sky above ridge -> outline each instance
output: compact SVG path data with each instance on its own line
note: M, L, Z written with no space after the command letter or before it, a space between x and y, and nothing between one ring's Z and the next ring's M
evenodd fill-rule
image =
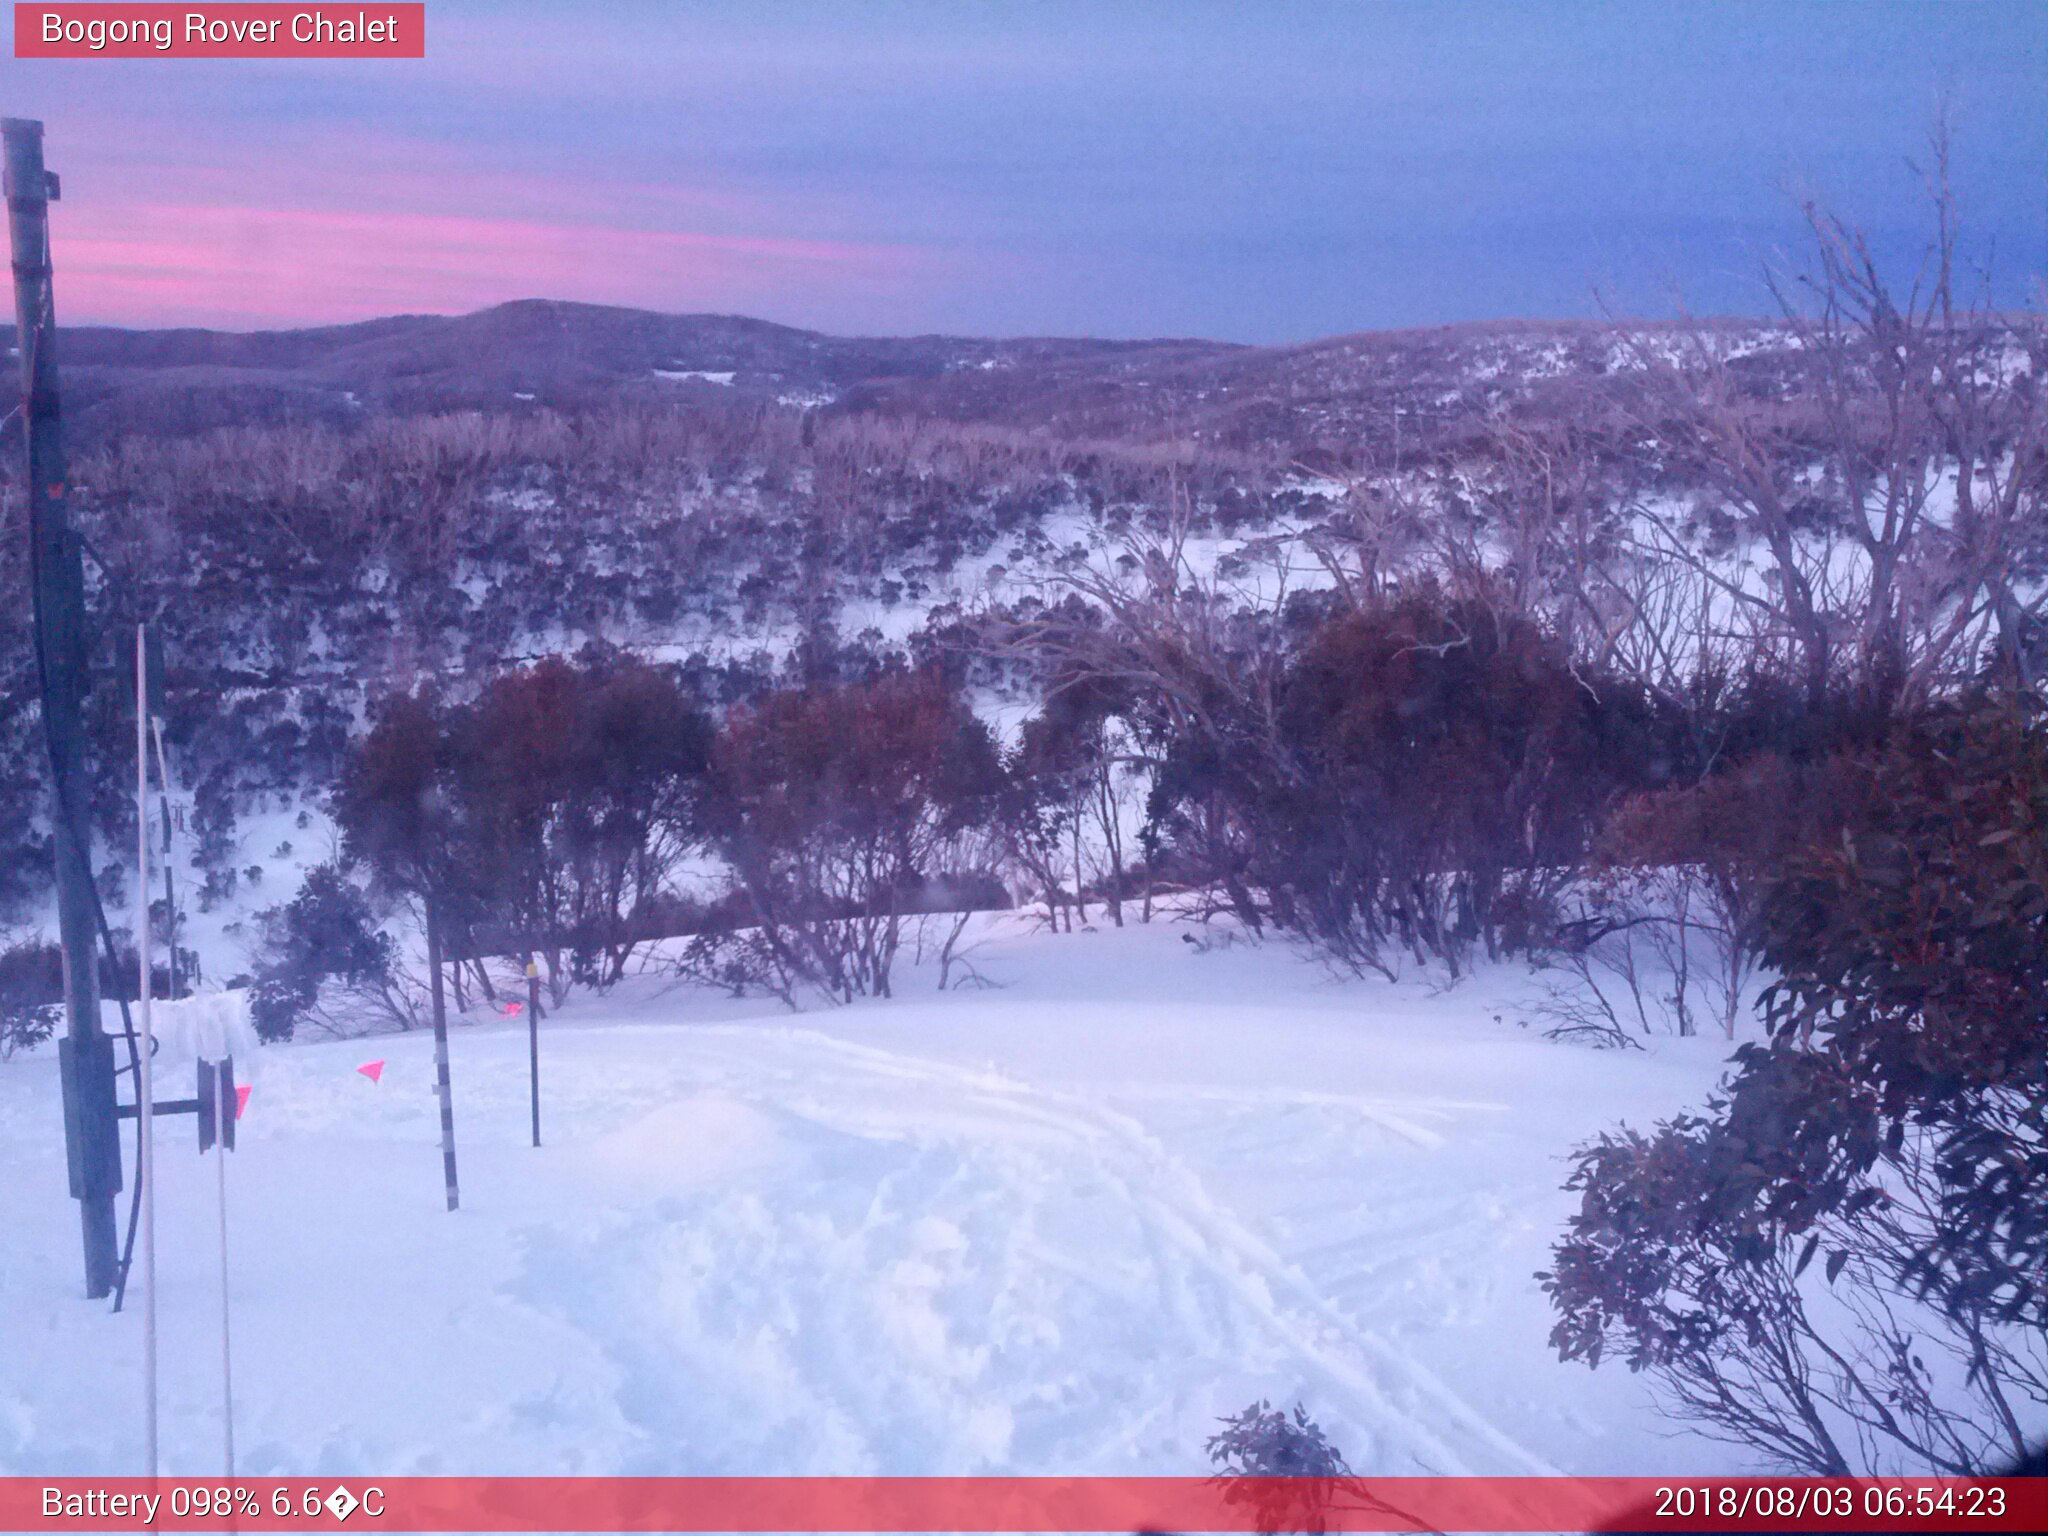
M474 308L525 296L750 315L842 333L1194 335L1258 342L1487 318L1764 310L1763 264L1798 244L1798 200L1813 195L1867 229L1880 252L1909 278L1929 228L1915 161L1946 101L1964 217L1999 302L2027 300L2048 260L2048 3L2012 3L1449 3L982 0L696 3L691 0L430 0L424 61L0 60L0 109L46 120L48 161L65 179L54 222L59 314L66 322L263 328Z

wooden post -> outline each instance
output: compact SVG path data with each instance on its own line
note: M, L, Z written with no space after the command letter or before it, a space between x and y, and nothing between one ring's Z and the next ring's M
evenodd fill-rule
M86 768L83 703L87 687L86 624L81 546L66 514L67 468L61 440L48 219L55 180L44 167L41 122L10 118L0 122L15 290L27 464L26 485L34 636L41 686L41 711L52 776L54 866L68 1024L60 1052L70 1192L80 1203L86 1295L108 1296L115 1284L119 1258L114 1199L122 1184L111 1043L100 1023L97 963L97 908L90 865L90 783Z
M424 898L427 955L430 972L430 994L445 1180L447 1208L451 1213L459 1208L459 1194L453 1124L451 1080L439 926L436 904L430 895Z

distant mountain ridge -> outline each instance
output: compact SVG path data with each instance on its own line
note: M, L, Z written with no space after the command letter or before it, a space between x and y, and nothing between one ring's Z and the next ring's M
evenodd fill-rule
M1222 353L1237 350L1221 343L963 339L946 337L842 338L734 315L681 315L548 300L521 300L461 316L395 316L351 324L279 331L148 330L92 326L60 328L59 355L70 411L87 428L183 432L221 424L304 415L343 418L363 408L401 411L506 406L523 397L558 406L585 406L605 396L711 383L749 393L818 403L871 380L930 379L954 370L1157 354Z
M1349 335L1289 346L1250 346L1197 339L1113 341L1071 338L840 337L735 315L683 315L533 298L458 316L408 315L326 327L245 333L192 329L62 328L58 342L68 419L85 445L126 434L181 435L216 427L307 420L342 426L376 412L404 414L450 410L585 409L612 403L745 400L796 408L836 407L1108 437L1187 433L1216 440L1300 446L1321 437L1381 429L1398 416L1420 426L1495 406L1503 393L1564 376L1603 374L1615 365L1618 326L1582 321L1511 321Z

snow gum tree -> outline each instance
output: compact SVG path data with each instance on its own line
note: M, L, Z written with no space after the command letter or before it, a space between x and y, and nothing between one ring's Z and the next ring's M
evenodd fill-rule
M859 995L887 996L906 916L917 908L927 880L965 872L953 867L969 833L992 822L1000 799L1002 768L990 733L952 689L934 675L897 672L846 687L785 690L731 711L713 747L702 816L707 839L731 870L746 926L714 937L699 952L726 980L763 982L787 999L807 987L843 1003Z
M591 648L572 662L558 657L500 674L451 719L452 792L466 827L469 879L476 892L481 924L507 947L539 950L558 1003L573 976L600 988L618 981L637 942L651 935L674 862L692 845L696 793L706 765L711 725L669 673L637 657Z

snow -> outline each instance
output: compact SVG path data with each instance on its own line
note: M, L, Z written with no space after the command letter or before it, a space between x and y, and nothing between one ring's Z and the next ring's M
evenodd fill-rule
M225 867L239 871L236 889L210 911L201 910L198 894L203 878L189 834L174 839L175 878L181 917L180 945L196 952L204 969L204 981L218 986L248 967L257 933L256 914L294 898L310 868L334 859L340 851L340 833L317 803L291 800L257 805L238 816ZM132 927L133 872L131 867L122 910ZM249 867L262 867L262 879L253 885L245 877ZM44 930L55 934L54 908ZM189 795L179 792L173 801L189 804ZM174 759L171 769L175 780L180 768Z
M838 398L836 391L825 389L797 389L779 393L776 398L778 403L800 409L812 409L831 404Z
M605 997L580 994L542 1024L544 1149L529 1148L525 1026L482 1010L452 1030L462 1211L442 1211L431 1041L423 1034L269 1047L236 1058L253 1093L231 1164L238 1453L246 1474L1193 1472L1216 1417L1258 1398L1305 1402L1361 1471L1524 1474L1733 1471L1733 1453L1661 1421L1640 1377L1556 1363L1536 1280L1569 1209L1562 1156L1617 1118L1642 1124L1705 1098L1726 1046L1667 1037L1628 1054L1557 1044L1519 1025L1535 988L1516 968L1483 973L1454 988L1338 980L1280 944L1190 945L1183 922L1048 935L1019 913L978 918L968 959L989 987L939 993L934 967L904 965L895 1000L800 1016L639 974ZM0 1067L0 1473L131 1472L139 1462L138 1319L78 1299L76 1212L65 1192L54 1060L41 1051ZM218 1460L212 1174L173 1121L162 1144L159 1214L166 1465L202 1471ZM166 1069L165 1094L187 1091L188 1066ZM384 1057L381 1084L354 1069Z
M153 1001L150 1034L159 1044L155 1059L159 1067L187 1066L200 1059L216 1061L229 1054L247 1058L260 1048L250 1018L248 993L244 990L207 992L173 1001L162 999Z
M731 386L735 377L735 371L657 369L652 370L660 378L675 381L695 380L723 386Z

